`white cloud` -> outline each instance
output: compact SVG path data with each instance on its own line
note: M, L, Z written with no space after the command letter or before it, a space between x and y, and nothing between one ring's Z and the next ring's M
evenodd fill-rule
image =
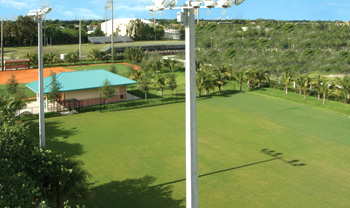
M17 10L27 10L34 9L40 6L39 1L40 0L0 0L0 3L1 7L4 7Z
M24 8L29 7L28 3L20 1L10 0L0 0L0 4L5 7L16 9L19 9L20 10Z

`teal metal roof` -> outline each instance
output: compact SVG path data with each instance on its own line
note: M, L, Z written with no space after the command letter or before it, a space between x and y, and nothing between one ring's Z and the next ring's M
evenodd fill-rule
M74 91L89 89L93 89L102 87L104 81L107 79L109 80L112 86L120 86L134 84L137 82L129 79L102 69L98 69L96 70L76 71L68 72L64 72L57 74L57 80L62 86L59 92ZM51 76L44 78L44 94L50 93L51 89L50 84L52 80ZM39 89L38 88L38 80L24 85L33 91L38 94Z

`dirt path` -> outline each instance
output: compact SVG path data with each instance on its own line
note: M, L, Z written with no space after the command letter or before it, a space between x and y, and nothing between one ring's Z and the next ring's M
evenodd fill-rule
M0 84L6 84L6 83L11 77L13 73L19 83L29 83L38 80L38 69L27 69L23 70L4 71L0 71ZM49 67L43 69L44 73L44 75L43 73L44 78L50 76L51 72L51 71L57 73L71 71L75 71L75 70L62 67ZM119 64L123 64L128 66L132 66L135 70L140 70L140 67L136 65L127 63L116 63ZM95 65L111 65L109 64L92 64Z

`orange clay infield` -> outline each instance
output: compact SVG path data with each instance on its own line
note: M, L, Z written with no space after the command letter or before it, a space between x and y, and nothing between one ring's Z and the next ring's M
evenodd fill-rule
M0 84L6 84L6 83L11 77L13 73L19 83L29 83L38 80L38 69L24 69L22 70L1 71L0 72ZM76 70L69 69L62 67L49 67L43 69L44 73L43 74L44 78L50 76L51 72L59 73L61 72L74 71ZM127 63L117 63L126 65L131 66L136 70L140 70L139 66ZM110 65L108 64L92 64L95 65Z

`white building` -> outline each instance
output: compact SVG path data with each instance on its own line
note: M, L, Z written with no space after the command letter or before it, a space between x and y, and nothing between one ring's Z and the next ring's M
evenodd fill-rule
M131 20L135 21L137 19L135 18L121 18L119 19L114 19L113 26L114 27L113 30L118 36L127 36L127 28L131 26L129 25ZM109 20L109 21L101 23L101 30L108 36L110 36L112 33L112 20ZM141 19L142 22L149 25L149 26L153 26L153 22L143 19Z
M169 39L180 40L181 39L181 35L179 31L180 30L174 29L165 29L164 32L164 37L165 39Z

